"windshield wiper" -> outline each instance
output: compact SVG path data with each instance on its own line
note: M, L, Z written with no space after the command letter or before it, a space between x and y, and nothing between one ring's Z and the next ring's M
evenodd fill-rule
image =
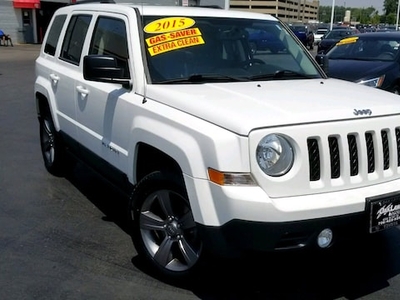
M230 76L226 75L218 74L194 74L186 78L179 78L161 81L157 82L159 84L182 83L198 83L219 82L237 82L248 81L248 78Z
M308 79L312 78L316 78L316 76L314 75L309 75L302 73L297 72L290 70L277 70L275 73L271 74L263 74L252 76L249 78L252 80L258 80L271 79L290 78L304 78Z
M329 59L334 60L359 60L363 61L364 60L368 60L370 59L355 57L329 57Z
M311 76L303 73L295 72L297 71L287 70L277 70L274 75L274 78L292 77L307 78L315 78L315 76Z

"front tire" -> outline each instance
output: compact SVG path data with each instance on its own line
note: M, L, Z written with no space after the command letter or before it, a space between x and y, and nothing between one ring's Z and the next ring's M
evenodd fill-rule
M143 178L137 185L132 194L130 201L130 208L132 219L132 239L139 256L143 257L148 266L166 281L177 283L183 283L190 279L196 272L199 265L202 248L202 244L198 236L196 226L182 178L177 178L177 176L156 171Z

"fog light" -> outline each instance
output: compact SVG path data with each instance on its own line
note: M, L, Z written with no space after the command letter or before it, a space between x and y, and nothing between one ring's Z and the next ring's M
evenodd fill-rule
M326 248L330 246L332 242L333 238L333 234L332 230L327 228L323 230L319 233L317 241L320 248Z

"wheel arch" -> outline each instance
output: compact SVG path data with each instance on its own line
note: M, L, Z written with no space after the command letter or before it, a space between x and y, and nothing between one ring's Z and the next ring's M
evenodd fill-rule
M136 181L138 182L142 179L147 175L155 171L167 171L174 174L179 175L183 181L182 170L178 162L168 154L153 146L145 143L141 142L137 144L136 165Z
M173 111L172 115L166 113L163 109L164 114L150 117L144 114L135 116L132 121L131 126L129 146L127 152L127 160L125 164L121 165L130 182L135 186L147 175L155 171L165 169L170 173L177 174L186 190L195 221L204 223L206 219L212 219L211 223L216 223L217 214L214 212L215 206L209 183L208 168L213 168L219 170L228 170L232 172L238 172L250 169L248 158L248 139L238 135L214 124L181 112Z
M43 94L39 92L36 92L36 107L38 118L41 118L43 114L44 114L46 110L51 110L50 107L47 97Z
M38 117L39 119L46 109L49 109L53 120L54 125L57 131L61 129L58 120L55 115L55 98L53 93L51 89L51 83L46 80L42 77L38 77L35 83L35 92L36 108Z

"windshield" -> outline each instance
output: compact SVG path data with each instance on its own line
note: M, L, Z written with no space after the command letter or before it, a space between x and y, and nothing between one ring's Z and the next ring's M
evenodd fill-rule
M326 40L327 39L341 39L347 36L349 36L354 33L352 31L344 30L333 30L329 32L325 35Z
M167 17L169 24L182 24L178 30L168 30L168 26L162 26L165 18L145 16L144 21L144 33L147 61L151 83L185 83L228 82L258 80L274 80L316 78L322 77L307 50L297 44L283 24L277 21L249 19L206 17Z
M379 38L365 38L361 37L350 37L342 40L338 43L331 49L327 55L331 59L350 59L372 61L380 60L381 61L393 61L398 54L400 42L400 38L392 38L383 36Z
M294 25L291 25L290 28L294 31L302 32L306 32L307 29L306 26L296 25L298 26Z

